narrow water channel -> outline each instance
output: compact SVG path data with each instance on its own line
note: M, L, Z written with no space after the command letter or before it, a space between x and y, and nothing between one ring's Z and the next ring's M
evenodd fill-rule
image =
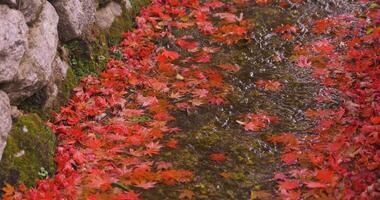
M308 72L294 66L290 59L293 47L306 41L308 36L307 26L313 20L332 14L349 12L353 9L354 1L338 0L310 0L301 5L295 5L286 9L275 6L258 7L253 4L240 10L244 18L256 24L250 31L250 38L241 42L237 45L230 47L219 45L222 49L208 65L230 63L240 66L241 70L236 73L226 73L227 81L231 86L231 90L227 97L228 101L224 106L209 106L194 110L176 113L176 120L173 125L179 127L184 131L173 137L179 141L179 148L175 151L164 151L157 160L172 162L174 166L193 171L195 177L192 182L183 185L166 187L161 186L142 193L142 199L177 199L179 193L185 189L194 192L194 199L254 199L251 195L258 191L264 191L272 194L276 191L275 183L272 178L275 171L281 171L281 166L278 147L267 142L266 137L274 134L288 132L302 132L313 127L313 123L305 119L303 113L306 109L316 107L312 103L317 92L323 88L314 80L309 77ZM260 131L256 132L245 131L243 127L236 122L246 113L264 113L278 117L279 121ZM302 29L294 34L294 39L290 41L285 40L273 33L274 29L283 24L296 24ZM283 85L279 91L267 91L254 84L259 80L277 80ZM217 162L210 159L209 155L220 151L226 155L226 161ZM203 38L195 31L190 33L202 41L207 42L207 38ZM182 33L178 31L178 35L186 35L190 32Z

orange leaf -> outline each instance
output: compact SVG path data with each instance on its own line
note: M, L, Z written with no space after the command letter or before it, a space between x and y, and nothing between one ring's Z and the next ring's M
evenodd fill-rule
M4 196L8 196L13 194L15 191L14 187L9 184L5 184L5 185L2 189L4 192L5 193Z

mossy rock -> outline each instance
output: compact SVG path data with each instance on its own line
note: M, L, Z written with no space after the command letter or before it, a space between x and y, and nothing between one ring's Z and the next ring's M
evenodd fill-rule
M14 122L12 129L7 140L7 145L4 152L3 157L0 163L0 187L6 183L14 185L22 182L28 186L32 186L38 178L42 178L38 175L42 168L45 173L47 171L49 175L53 175L55 170L54 156L56 139L54 135L45 125L38 115L34 114L29 114L19 118L18 120Z
M71 63L70 63L73 69L76 76L81 77L87 75L98 75L99 72L103 70L107 62L110 57L109 51L110 47L117 45L121 41L123 33L130 30L135 27L134 18L139 12L143 6L147 5L152 1L148 0L131 0L132 9L128 10L123 6L123 12L122 16L116 18L109 30L103 31L98 30L97 36L95 40L91 40L84 38L71 41L63 45L70 50ZM100 5L106 5L110 1L104 0L99 0Z

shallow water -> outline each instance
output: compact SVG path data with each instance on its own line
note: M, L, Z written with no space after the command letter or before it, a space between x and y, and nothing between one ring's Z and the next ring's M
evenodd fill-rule
M306 41L308 36L307 26L312 19L318 19L330 14L349 12L355 8L353 2L343 0L329 1L310 1L300 6L295 6L284 10L278 7L262 7L248 6L241 11L245 19L253 22L255 26L251 31L250 38L232 47L221 46L223 50L215 56L211 64L230 63L239 65L242 69L234 74L226 74L227 83L231 85L232 89L227 98L228 103L223 106L210 106L187 112L179 112L175 114L177 119L173 125L180 127L183 131L173 137L179 141L180 147L173 151L167 151L162 153L159 160L170 161L175 167L192 170L195 176L193 182L182 185L172 187L159 186L142 194L143 199L178 199L179 191L185 189L194 191L194 199L250 199L252 191L266 191L273 194L275 190L275 183L272 179L274 171L280 171L282 167L278 157L279 149L265 140L268 135L286 132L301 132L311 128L314 124L304 118L303 111L316 106L312 103L317 92L323 88L309 76L307 71L297 68L288 59L294 45ZM256 113L264 111L268 114L278 116L280 121L259 132L247 132L236 122L244 113ZM296 34L296 39L291 42L285 41L272 33L273 28L286 23L298 25L302 30ZM277 92L264 91L256 86L255 82L262 79L278 80L283 84L283 88ZM224 152L228 159L223 162L216 162L209 159L209 155L216 152ZM281 56L283 61L276 61L272 58L277 55ZM200 38L203 42L207 42L206 38Z

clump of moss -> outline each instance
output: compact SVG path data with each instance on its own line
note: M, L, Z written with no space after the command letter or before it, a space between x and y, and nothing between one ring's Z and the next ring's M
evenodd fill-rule
M49 175L53 175L55 170L54 157L56 139L54 135L44 124L44 123L38 115L34 114L29 114L19 118L18 120L14 122L12 129L7 140L7 145L4 152L3 157L0 163L0 186L6 183L14 185L18 183L23 183L31 187L39 177L39 173L43 168Z

